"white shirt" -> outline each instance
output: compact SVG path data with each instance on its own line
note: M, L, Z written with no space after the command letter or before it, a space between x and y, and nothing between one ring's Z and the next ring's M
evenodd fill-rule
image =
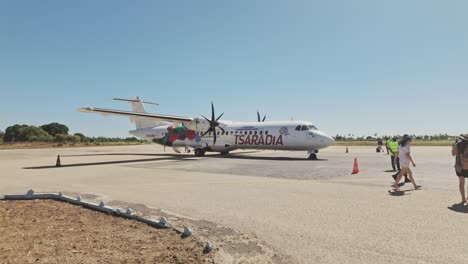
M398 156L401 163L409 163L409 160L408 155L410 152L410 145L408 142L403 148L400 144L398 148L399 154L399 156Z

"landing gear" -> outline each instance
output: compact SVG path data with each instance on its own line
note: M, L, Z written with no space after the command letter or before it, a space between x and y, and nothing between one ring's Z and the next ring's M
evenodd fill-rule
M317 160L317 154L315 153L318 153L318 150L308 150L308 152L307 152L309 155L308 159L311 160Z
M195 156L200 157L205 155L205 150L201 148L196 148L194 152Z
M224 156L225 155L229 154L229 151L223 151L219 153L221 154L220 155Z

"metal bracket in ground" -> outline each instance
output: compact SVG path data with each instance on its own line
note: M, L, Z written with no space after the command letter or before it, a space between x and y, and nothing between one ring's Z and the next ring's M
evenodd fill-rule
M208 240L203 250L203 253L208 253L212 251L213 247L212 243L209 241Z
M190 236L192 233L192 229L188 227L185 227L183 233L181 235L182 238L186 238Z
M167 218L163 217L161 217L159 221L159 225L163 227L168 227L169 225Z

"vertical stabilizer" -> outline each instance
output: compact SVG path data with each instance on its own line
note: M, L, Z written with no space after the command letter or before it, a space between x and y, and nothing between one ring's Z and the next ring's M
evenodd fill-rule
M148 104L159 105L159 104L148 102L143 101L138 97L136 97L132 99L127 99L113 98L113 100L124 101L128 102L131 104L133 113L134 112L143 113L148 113L145 109L144 104ZM136 129L140 129L145 128L158 126L161 122L154 119L139 117L130 117L131 123L135 123Z

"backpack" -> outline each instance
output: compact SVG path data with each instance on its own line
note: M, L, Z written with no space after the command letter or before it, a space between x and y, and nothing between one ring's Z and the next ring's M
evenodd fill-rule
M455 166L454 166L457 172L461 172L463 170L468 170L468 141L464 140L453 145L452 152L453 155L456 155L456 159ZM462 154L462 151L464 145L464 150Z

